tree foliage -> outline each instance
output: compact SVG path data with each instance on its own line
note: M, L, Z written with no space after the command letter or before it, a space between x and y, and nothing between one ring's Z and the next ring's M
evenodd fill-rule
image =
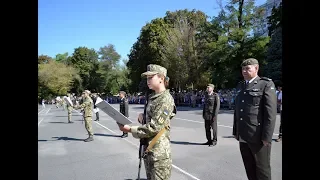
M268 18L269 28L269 37L262 34L254 33L263 26L265 9L254 6L254 0L230 0L224 5L218 0L219 5L221 9L217 16L209 17L203 12L198 10L187 10L167 11L163 17L156 18L145 24L141 29L140 34L131 49L127 60L123 60L113 44L108 44L96 50L85 47L75 48L71 56L67 53L57 54L54 58L44 55L38 56L39 76L39 91L42 95L57 94L71 91L80 94L85 88L95 92L103 92L107 94L117 94L121 89L130 92L137 92L147 89L146 80L141 78L141 73L145 72L148 64L157 64L167 68L170 79L170 87L177 90L194 89L204 89L208 83L213 83L218 88L233 88L242 78L240 65L243 60L252 57L258 59L260 66L259 75L268 77L281 82L282 46L282 6L272 9L272 15ZM50 74L53 70L58 71L56 67L62 68L59 77L54 74ZM67 68L72 68L69 75L61 73ZM50 66L54 67L46 73L43 69ZM120 66L122 60L125 66ZM55 82L51 86L49 81Z
M73 83L75 79L79 79L79 77L75 68L66 65L55 61L51 61L43 65L42 63L39 67L38 77L39 83L39 84L46 88L45 94L49 95L50 94L65 95L72 87L72 83Z

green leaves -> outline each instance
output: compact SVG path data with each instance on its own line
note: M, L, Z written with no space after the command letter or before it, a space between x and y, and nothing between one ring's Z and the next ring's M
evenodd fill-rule
M117 94L121 88L126 91L130 82L128 79L128 68L119 66L120 56L116 51L114 45L108 43L108 45L100 48L97 53L94 49L90 49L86 47L81 47L75 48L73 55L68 57L68 53L61 54L57 54L55 60L48 56L42 55L38 57L39 81L39 96L43 98L49 97L55 95L65 95L68 91L79 94L84 90L87 89L93 92L104 92L108 94Z
M129 59L124 61L125 67L120 66L121 56L117 52L115 46L111 44L101 47L98 51L84 47L76 48L71 56L66 53L56 55L55 59L45 55L38 56L39 78L39 96L47 96L68 91L79 93L86 88L94 92L103 92L107 94L117 94L120 89L131 92L138 92L147 88L145 79L141 79L141 73L145 72L148 64L157 64L167 68L170 79L170 87L179 90L190 88L197 89L204 89L208 83L213 83L218 88L234 88L242 78L240 64L244 59L252 57L258 59L260 66L260 74L281 82L282 46L281 28L282 24L282 7L274 8L272 14L268 19L269 25L269 38L255 32L263 27L265 20L263 16L266 11L262 8L254 6L254 0L230 0L224 7L220 4L221 10L217 16L209 19L205 13L194 9L190 10L185 9L172 12L166 11L164 17L156 18L142 27L139 36L128 54Z
M64 95L72 88L71 86L75 79L79 78L78 73L77 75L77 70L70 66L54 61L50 61L49 63L39 65L39 69L38 76L39 84L46 88L46 91L58 95Z

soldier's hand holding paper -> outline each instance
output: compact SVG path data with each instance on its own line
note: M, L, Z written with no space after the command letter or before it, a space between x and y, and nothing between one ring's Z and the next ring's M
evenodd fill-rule
M124 125L117 123L119 127L120 130L127 133L130 132L131 128L129 125Z

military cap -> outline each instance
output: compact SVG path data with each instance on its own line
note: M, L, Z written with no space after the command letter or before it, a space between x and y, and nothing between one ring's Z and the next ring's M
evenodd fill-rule
M90 95L92 93L88 90L85 90L83 93L83 94L86 93Z
M127 95L126 94L126 92L124 91L120 91L119 94Z
M258 60L257 60L253 58L249 58L249 59L244 60L241 65L241 67L249 65L254 65L255 64L259 65L259 64Z
M161 66L153 64L149 64L147 67L147 71L141 74L142 78L143 77L150 75L161 74L165 76L166 78L167 74L167 69Z
M208 84L207 87L211 87L214 88L214 85L212 84Z

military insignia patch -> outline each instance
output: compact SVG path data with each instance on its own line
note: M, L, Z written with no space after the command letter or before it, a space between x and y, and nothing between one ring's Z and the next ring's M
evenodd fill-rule
M164 109L163 114L167 116L169 113L166 109L165 111Z
M158 120L161 125L164 121L164 118L160 116L159 120Z
M160 116L159 121L160 125L161 124L166 120L169 114L168 110L166 108Z

